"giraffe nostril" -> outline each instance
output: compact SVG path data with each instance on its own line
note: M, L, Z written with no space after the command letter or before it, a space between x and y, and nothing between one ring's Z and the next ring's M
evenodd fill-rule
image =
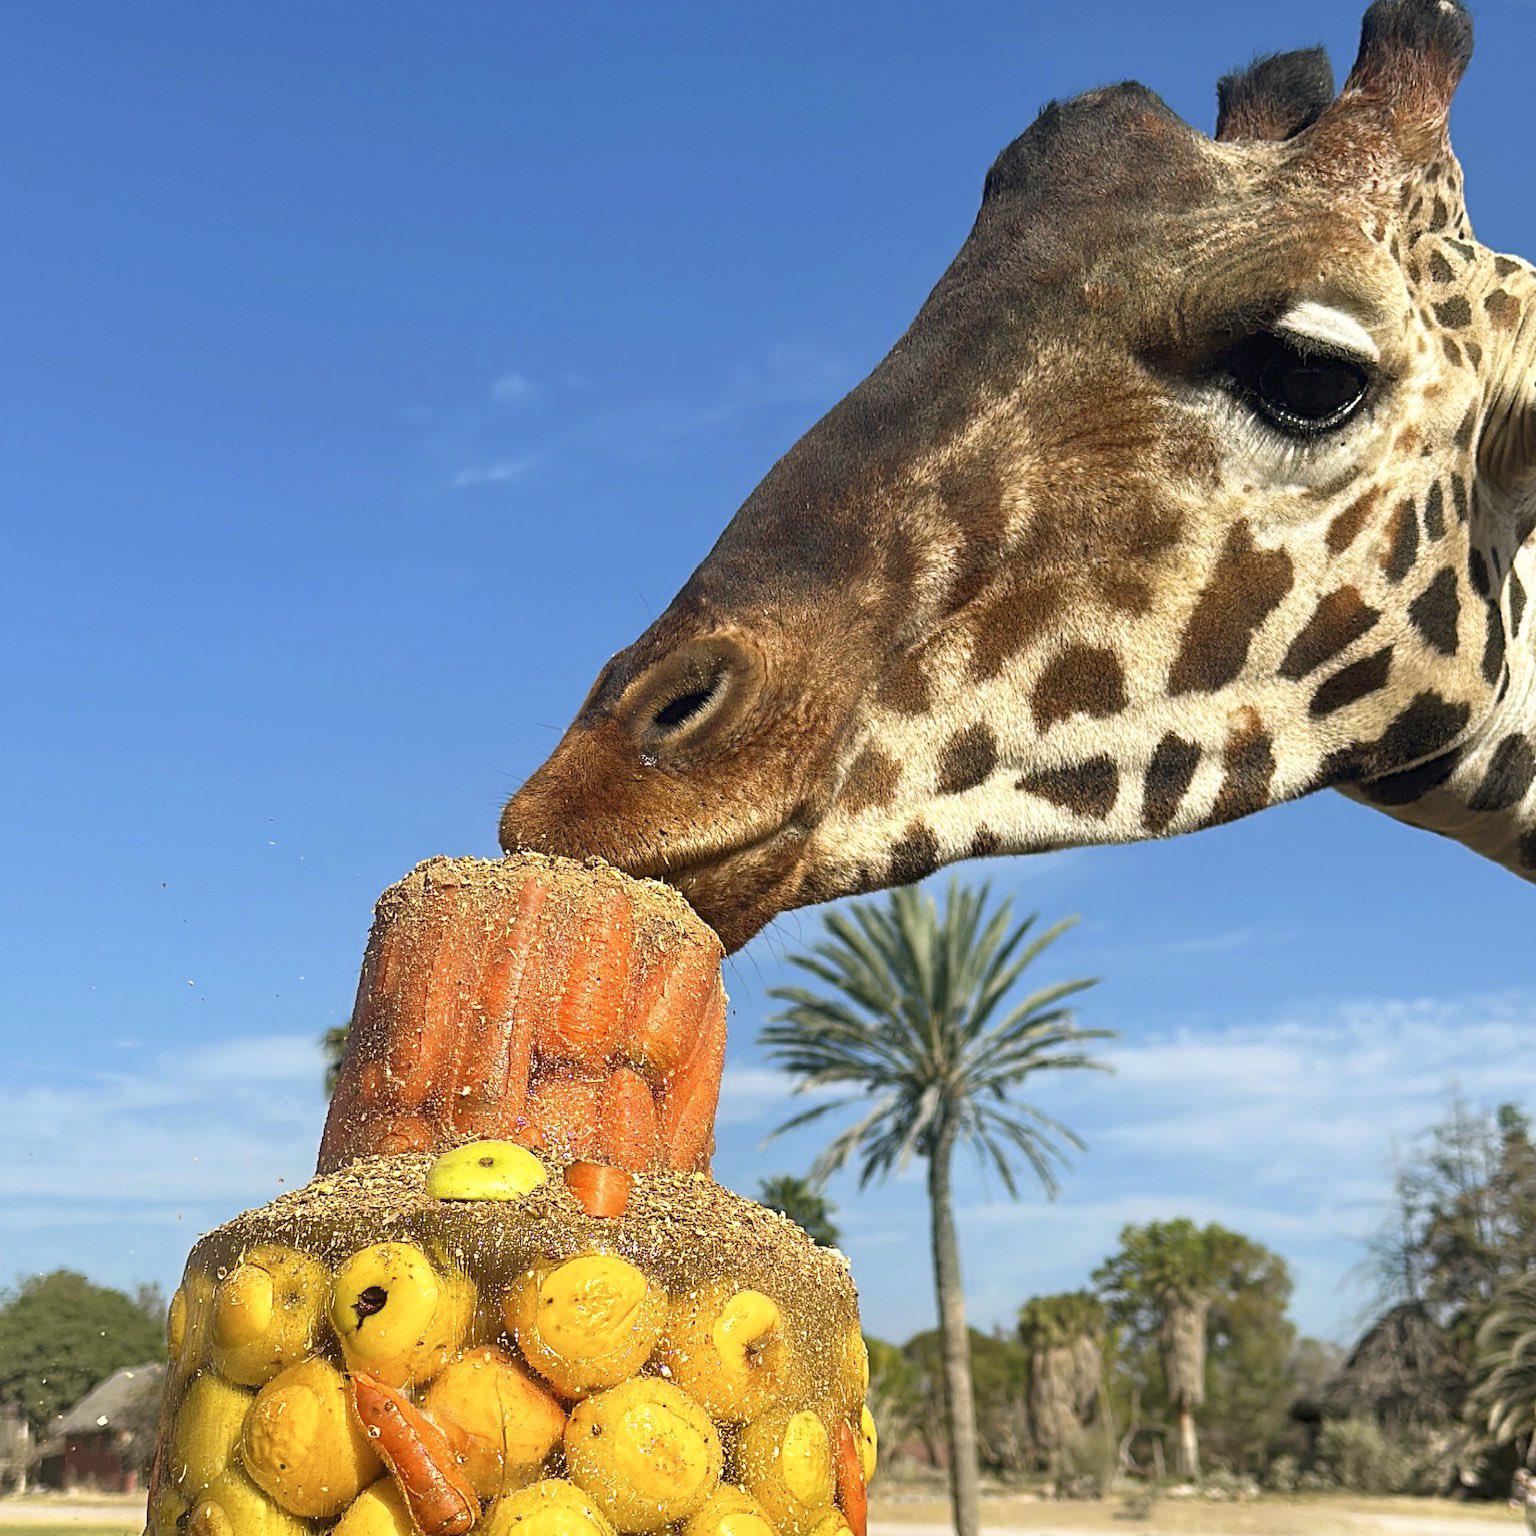
M689 689L656 710L651 722L652 728L664 731L679 729L698 717L708 708L725 682L723 672L704 686Z
M686 643L653 665L633 683L618 711L645 756L696 746L719 735L740 717L755 694L761 670L751 653L735 641L720 635Z

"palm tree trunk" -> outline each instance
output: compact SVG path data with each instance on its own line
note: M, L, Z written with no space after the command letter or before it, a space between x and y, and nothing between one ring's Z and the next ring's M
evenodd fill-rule
M1198 1480L1200 1475L1198 1435L1193 1408L1186 1402L1180 1402L1177 1411L1177 1470L1180 1476L1192 1480Z
M953 1133L944 1129L938 1137L928 1166L934 1275L940 1319L949 1451L949 1474L956 1536L979 1536L979 1476L977 1432L962 1281L950 1183Z

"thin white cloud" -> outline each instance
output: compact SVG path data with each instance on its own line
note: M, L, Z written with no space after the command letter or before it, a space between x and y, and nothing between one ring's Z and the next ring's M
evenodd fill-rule
M1295 1315L1304 1331L1347 1339L1359 1325L1371 1293L1361 1274L1365 1240L1379 1228L1390 1208L1394 1160L1444 1114L1453 1090L1477 1105L1536 1102L1536 1061L1526 1047L1536 1025L1536 996L1428 998L1320 1002L1315 1010L1266 1021L1184 1027L1146 1038L1133 1032L1104 1050L1116 1075L1043 1079L1026 1096L1085 1136L1089 1150L1074 1156L1055 1203L1030 1190L1015 1204L965 1166L957 1190L968 1292L978 1326L1009 1322L1028 1294L1083 1286L1126 1224L1183 1215L1224 1224L1270 1245L1289 1261L1296 1283ZM871 1314L886 1330L899 1333L914 1304L908 1288L890 1275L880 1255L899 1238L918 1252L926 1242L926 1204L916 1192L885 1189L860 1197L849 1179L839 1178L832 1190L848 1211L858 1202L863 1219L846 1222L848 1247Z
M503 374L493 381L490 387L491 398L499 404L508 405L522 404L534 393L535 385L524 375L513 370Z
M316 1042L309 1037L274 1035L230 1039L192 1050L161 1053L136 1072L82 1072L12 1089L0 1119L0 1200L12 1222L36 1202L53 1202L61 1213L98 1211L104 1205L123 1215L168 1203L208 1201L245 1203L270 1197L283 1182L301 1182L311 1169L323 1108L321 1092L322 1058Z
M787 1119L798 1113L818 1097L835 1096L844 1090L828 1088L795 1093L796 1080L784 1072L768 1068L730 1068L723 1074L717 1119L720 1125L740 1125L764 1121L771 1116L775 1121Z
M539 455L529 455L500 459L489 463L467 467L457 472L448 484L451 490L502 484L518 479L539 462Z

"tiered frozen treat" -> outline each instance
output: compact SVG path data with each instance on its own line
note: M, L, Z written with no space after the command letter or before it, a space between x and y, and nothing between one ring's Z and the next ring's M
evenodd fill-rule
M841 1255L812 1243L795 1224L719 1187L707 1173L725 1041L719 943L673 890L598 866L524 856L495 863L439 859L423 865L381 898L315 1180L201 1239L169 1312L171 1374L150 1496L149 1536L468 1536L593 1536L654 1531L689 1536L862 1536L875 1447L854 1288Z

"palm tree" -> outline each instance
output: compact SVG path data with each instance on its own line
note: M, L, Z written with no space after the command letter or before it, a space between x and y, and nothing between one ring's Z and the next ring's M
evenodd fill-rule
M1092 1292L1081 1291L1033 1298L1019 1311L1018 1334L1030 1357L1027 1405L1032 1438L1057 1472L1078 1445L1100 1399L1104 1373L1103 1341L1108 1323L1103 1305Z
M828 1247L837 1247L841 1233L832 1221L835 1207L818 1185L810 1179L787 1174L760 1179L758 1198L759 1203L778 1212L797 1224L818 1244Z
M1478 1350L1469 1407L1484 1419L1497 1444L1524 1441L1527 1467L1536 1459L1536 1274L1527 1274L1509 1283L1498 1295L1476 1338Z
M1206 1399L1207 1320L1220 1287L1257 1251L1249 1240L1214 1223L1201 1229L1186 1217L1123 1229L1120 1250L1095 1271L1093 1278L1116 1313L1127 1322L1138 1314L1150 1314L1156 1333L1168 1398L1176 1417L1178 1433L1176 1466L1181 1476L1198 1479L1200 1469L1198 1432L1195 1415Z
M1098 1067L1084 1046L1112 1032L1078 1029L1064 1001L1094 984L1086 979L1060 982L1010 1002L1022 974L1072 923L1062 922L1031 938L1035 918L1015 923L1009 901L992 904L988 890L953 882L941 912L929 893L909 887L826 916L826 939L790 960L823 988L780 987L769 994L786 1005L761 1033L773 1059L798 1080L797 1093L834 1086L852 1091L809 1108L779 1128L777 1135L857 1104L865 1112L833 1138L810 1172L818 1182L858 1158L861 1188L919 1159L926 1161L934 1274L941 1326L952 1498L957 1536L974 1536L979 1529L977 1433L952 1189L954 1154L968 1146L1016 1198L1015 1158L1022 1158L1049 1195L1054 1195L1065 1148L1083 1145L1061 1122L1011 1096L1033 1074Z
M324 1088L328 1096L334 1091L340 1072L351 1028L351 1020L324 1030L321 1039L321 1047L325 1059Z

